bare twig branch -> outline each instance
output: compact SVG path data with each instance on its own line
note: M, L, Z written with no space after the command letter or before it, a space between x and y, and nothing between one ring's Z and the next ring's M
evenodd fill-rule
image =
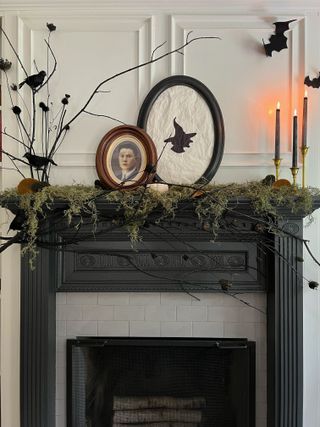
M10 134L9 135L6 131L6 128L3 128L5 129L1 132L0 133L14 140L22 145L27 149L29 149L29 147L22 141L15 137Z
M150 60L153 60L155 54L158 49L159 49L167 43L167 41L164 41L163 43L159 45L153 50L151 55Z
M20 65L27 77L28 77L28 74L18 54L10 40L6 33L2 27L1 25L0 28L0 29L3 34L5 37L10 46L16 57Z
M89 104L93 98L104 84L115 79L116 78L129 73L133 71L159 61L168 56L180 51L192 43L199 40L206 39L220 39L219 37L209 36L205 36L201 37L197 37L189 40L186 40L184 44L175 49L171 50L160 56L151 60L145 62L129 68L120 72L115 74L99 83L93 91L81 109L67 122L65 126L70 126L70 124L74 122L86 109ZM52 153L50 150L49 156L51 159Z
M309 254L315 263L319 266L320 266L320 263L313 254L308 244L308 241L307 240L303 240L303 243Z
M93 116L98 117L104 117L109 119L120 123L124 125L126 124L126 123L118 119L108 115L94 113L86 110L84 110L83 113Z
M1 148L1 152L6 155L10 158L16 161L18 161L29 166L29 163L9 153L2 149Z

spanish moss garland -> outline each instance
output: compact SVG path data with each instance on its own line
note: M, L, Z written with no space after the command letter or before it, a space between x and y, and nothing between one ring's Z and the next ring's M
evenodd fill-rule
M85 216L91 218L94 233L99 216L97 201L102 200L117 204L117 220L121 226L126 226L132 243L141 240L140 230L154 211L160 212L156 220L158 224L164 219L173 219L179 212L182 201L191 203L200 223L209 223L213 238L217 235L223 216L230 208L230 203L235 204L242 199L250 200L252 207L252 214L262 217L271 216L276 220L279 216L279 208L289 209L293 213L308 215L312 213L313 197L320 195L320 191L315 189L294 189L290 187L284 187L276 189L258 182L250 182L243 184L215 185L199 186L171 186L168 192L162 193L143 187L139 187L132 191L104 191L91 187L78 185L70 186L49 186L36 193L21 195L17 194L16 189L0 192L0 206L5 207L14 202L18 208L24 211L26 219L21 234L20 242L24 242L23 253L28 253L31 265L33 265L37 252L37 241L41 235L40 221L46 220L53 211L55 200L65 200L67 208L62 212L69 224L75 224L79 228Z

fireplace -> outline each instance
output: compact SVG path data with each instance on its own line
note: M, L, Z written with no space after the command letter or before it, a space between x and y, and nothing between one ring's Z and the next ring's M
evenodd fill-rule
M98 338L80 338L68 341L68 361L67 365L68 377L68 427L114 427L142 425L209 427L213 425L217 427L255 427L255 344L245 339L210 339L126 338L100 337Z
M22 258L21 304L21 427L43 426L55 427L56 367L56 298L58 293L70 295L90 293L97 302L114 291L124 295L133 291L163 293L170 299L170 292L181 291L181 295L200 292L208 299L212 295L221 296L221 284L231 284L234 293L265 293L267 300L267 409L268 427L302 427L303 377L303 312L302 247L303 217L284 208L279 212L282 218L278 225L284 230L284 235L262 234L257 229L258 219L253 218L249 200L236 200L225 223L232 224L232 233L226 228L221 231L213 244L209 235L199 225L188 206L184 210L178 229L170 230L157 238L149 231L145 236L143 249L140 253L131 251L126 231L107 234L108 238L96 236L92 240L70 247L62 254L50 249L40 248L34 271L30 271L27 259ZM132 271L132 265L127 265L112 254L113 250L131 255L134 263L138 266L142 265L147 273L146 278L139 269ZM163 312L160 305L158 313L169 317L159 332L163 339L171 335L166 323L170 323L171 311ZM106 218L112 218L115 207L102 200L98 207ZM103 321L97 321L98 325L90 335L108 336L114 325L106 332ZM192 335L198 337L207 336L199 321ZM55 239L64 238L58 228L60 223L52 225L51 229ZM178 235L187 245L172 245L172 234ZM227 328L210 337L232 337ZM138 330L142 308L132 310L138 317L134 326ZM187 286L181 287L181 276L191 278ZM152 276L154 271L162 273L163 277L156 281ZM118 306L116 322L125 313ZM197 255L190 252L190 244L202 253ZM132 331L128 327L122 334L130 337ZM144 316L150 316L151 308L145 307ZM238 335L252 341L250 333ZM215 314L212 310L209 321L213 324ZM204 398L195 392L190 398ZM135 398L134 394L128 392L124 397ZM261 249L261 244L271 249L267 252ZM171 397L179 399L187 397L179 394ZM56 207L63 209L66 205L62 202ZM109 227L107 221L98 227ZM167 391L161 393L161 398L167 397ZM315 200L314 208L318 207L319 201ZM185 310L181 308L180 313L183 318ZM87 233L84 225L81 232ZM230 308L230 317L235 315Z

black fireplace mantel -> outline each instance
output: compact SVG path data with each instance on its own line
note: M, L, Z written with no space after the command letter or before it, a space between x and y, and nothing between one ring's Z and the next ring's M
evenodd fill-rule
M141 271L135 277L132 268L124 263L116 264L112 250L126 252L131 250L126 233L118 230L114 233L98 234L90 240L72 246L61 252L51 249L39 248L35 271L30 271L27 258L22 258L21 291L21 427L55 427L55 389L56 291L65 291L182 291L179 274L190 275L190 262L197 272L186 286L188 291L213 292L221 291L221 280L232 280L233 290L249 292L267 292L267 303L268 427L302 427L303 391L303 298L302 259L303 215L293 214L285 209L279 212L283 218L277 224L285 232L278 235L263 233L256 227L262 221L253 217L249 200L240 200L230 204L232 210L226 219L232 229L221 229L216 241L212 243L208 233L199 224L190 207L185 206L174 229L157 237L148 231L144 236L145 242L138 252L130 252L137 264L142 263L149 273L156 268L154 260L158 258L162 272L170 275L165 278L152 278L152 274L142 280ZM98 208L105 218L99 225L98 231L109 226L115 212L116 205L101 203ZM67 239L73 231L53 223L50 239ZM258 243L265 238L272 251L259 251ZM216 262L205 265L206 273L201 273L201 266L206 257L210 259L216 257ZM55 209L63 211L66 202L60 201L55 204ZM178 245L172 248L172 233L178 236ZM314 201L314 210L320 206L320 199ZM111 279L108 283L106 276L111 267ZM172 260L164 258L169 250ZM196 248L193 255L190 245ZM183 246L182 242L188 242L188 247ZM182 256L188 252L188 259ZM85 225L81 232L86 233ZM247 272L251 268L255 273Z

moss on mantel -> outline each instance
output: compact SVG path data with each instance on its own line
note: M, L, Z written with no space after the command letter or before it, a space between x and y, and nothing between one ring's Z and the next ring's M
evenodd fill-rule
M168 192L162 193L142 187L129 191L104 191L92 187L79 185L67 186L49 186L36 193L31 194L19 195L15 189L7 190L0 194L0 206L6 207L15 203L18 209L24 210L26 218L22 234L25 245L23 251L28 252L33 260L35 256L37 240L39 236L39 218L49 216L53 209L56 200L62 200L66 202L66 207L62 212L70 224L73 218L77 216L77 223L81 224L82 216L92 216L93 228L99 218L99 210L97 206L101 201L108 203L115 203L122 216L122 222L127 228L132 242L140 239L139 231L152 212L160 208L161 214L157 218L158 223L163 219L173 218L178 212L182 202L191 202L195 213L198 217L200 222L209 222L213 235L217 234L222 216L229 208L231 202L236 205L238 201L245 199L250 201L253 215L279 217L279 209L284 208L291 212L305 216L312 213L314 197L320 197L320 191L316 189L305 189L289 187L283 187L276 189L258 182L250 182L242 184L236 184L197 186L171 186Z

